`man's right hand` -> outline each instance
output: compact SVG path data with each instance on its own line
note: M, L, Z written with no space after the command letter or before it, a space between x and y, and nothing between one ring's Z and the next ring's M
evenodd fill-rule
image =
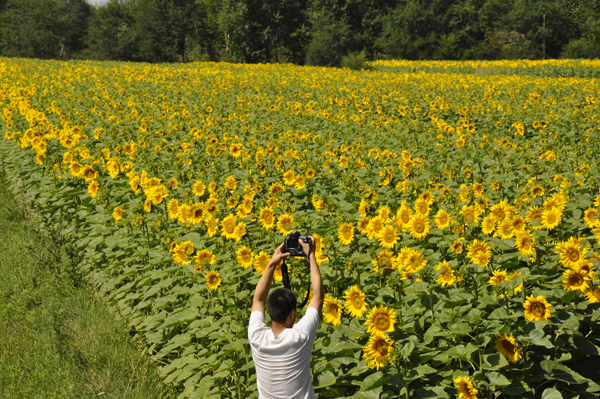
M310 243L306 243L301 239L299 239L299 242L302 247L304 251L304 253L308 255L310 250L310 254L314 254L315 250L315 242L314 237L310 236L308 236Z

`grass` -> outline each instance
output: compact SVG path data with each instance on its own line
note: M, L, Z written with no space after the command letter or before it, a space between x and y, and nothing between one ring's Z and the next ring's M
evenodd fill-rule
M58 248L44 231L40 222L10 193L5 175L0 172L0 397L4 399L27 398L167 398L176 396L160 379L156 365L144 354L140 343L132 342L126 324L112 312L105 299L97 296L76 270L71 259L62 248Z

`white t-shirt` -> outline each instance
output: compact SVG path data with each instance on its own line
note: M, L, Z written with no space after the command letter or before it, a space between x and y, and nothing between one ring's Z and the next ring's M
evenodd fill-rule
M271 329L265 323L265 316L263 312L257 311L252 312L249 323L248 335L256 370L259 399L316 399L310 373L310 361L313 343L315 338L319 320L319 312L313 308L308 308L305 315L291 328L286 329L275 337Z

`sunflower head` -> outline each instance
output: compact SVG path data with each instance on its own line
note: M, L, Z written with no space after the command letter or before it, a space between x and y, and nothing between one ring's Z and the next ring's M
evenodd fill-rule
M395 331L394 326L398 321L395 311L391 308L384 306L379 307L375 306L371 310L367 316L367 319L365 323L368 327L367 332L372 333L376 331L382 332L386 332Z
M469 377L461 376L454 379L454 383L459 392L458 398L471 399L476 399L478 391L474 386L473 381Z
M353 285L344 293L344 297L345 301L344 305L349 314L353 317L361 317L367 311L366 295L362 292L358 286Z
M522 348L519 348L518 344L514 338L505 333L496 337L495 342L495 346L496 350L504 356L509 362L516 363L522 358L521 351L522 353Z
M205 278L207 282L208 288L211 290L215 290L221 285L222 281L222 280L218 272L214 270L210 270L205 276Z
M529 321L533 321L546 320L551 317L551 311L553 306L547 302L544 296L535 297L531 294L523 304L525 320Z

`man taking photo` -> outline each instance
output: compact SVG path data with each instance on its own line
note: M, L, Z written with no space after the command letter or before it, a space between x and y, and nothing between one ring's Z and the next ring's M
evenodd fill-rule
M314 238L310 237L309 243L298 240L309 260L311 283L313 294L312 299L304 316L295 325L297 300L293 292L285 288L277 288L268 296L275 269L290 253L283 253L284 243L278 247L269 262L264 273L256 287L249 324L248 335L256 370L259 399L316 399L310 373L310 358L324 299L323 283L314 252ZM268 295L267 307L272 321L271 329L266 325L264 311Z

